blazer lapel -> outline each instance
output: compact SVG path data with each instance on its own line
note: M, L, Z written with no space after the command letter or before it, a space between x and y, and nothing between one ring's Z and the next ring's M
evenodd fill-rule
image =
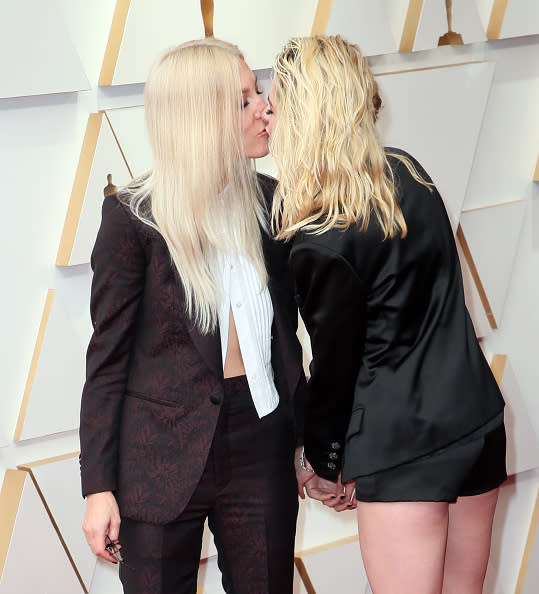
M203 335L193 324L189 323L188 327L191 338L193 342L208 366L218 377L223 375L223 366L221 350L221 344L219 330L217 329L215 333Z

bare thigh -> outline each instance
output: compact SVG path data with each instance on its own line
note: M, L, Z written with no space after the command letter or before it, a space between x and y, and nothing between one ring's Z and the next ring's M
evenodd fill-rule
M459 498L456 503L450 504L449 511L449 524L443 590L443 594L481 594L490 552L493 519L498 495L498 488L483 494Z
M361 550L366 571L373 594L440 594L442 588L448 526L448 503L442 502L358 502L358 529Z

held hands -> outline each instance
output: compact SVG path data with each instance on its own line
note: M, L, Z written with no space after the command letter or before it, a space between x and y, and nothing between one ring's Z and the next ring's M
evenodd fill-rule
M115 498L112 492L108 491L88 495L85 515L83 523L83 529L88 543L92 551L95 555L113 563L117 563L117 558L110 553L106 547L106 535L114 544L118 539L120 520L119 509Z
M332 508L336 511L341 511L353 509L357 508L357 501L355 495L355 481L351 481L342 485L339 474L337 483L328 480L318 476L311 467L307 460L304 457L304 464L305 468L302 467L300 460L303 448L297 448L295 458L295 467L298 486L298 494L303 500L305 497L305 490L310 498L320 501L325 505Z

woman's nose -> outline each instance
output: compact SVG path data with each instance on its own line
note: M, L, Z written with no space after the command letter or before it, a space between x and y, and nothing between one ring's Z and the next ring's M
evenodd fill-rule
M262 118L263 114L267 111L268 105L261 96L257 96L257 104L255 114L257 118Z

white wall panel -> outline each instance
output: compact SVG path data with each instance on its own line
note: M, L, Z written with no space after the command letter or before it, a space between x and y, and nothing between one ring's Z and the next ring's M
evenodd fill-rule
M97 83L102 64L115 6L117 0L93 0L89 2L85 0L55 0L59 8L59 12L68 31L71 39L83 65L87 76L93 88Z
M275 57L290 37L310 35L317 5L317 0L303 0L299 2L291 2L287 0L276 0L263 8L257 3L250 0L234 0L234 2L215 2L214 15L214 36L236 43L244 53L247 63L251 69L267 68L272 66Z
M522 200L481 209L476 209L462 212L460 222L475 263L480 278L488 299L497 327L501 325L504 304L510 285L514 261L518 248L525 209L525 204Z
M397 52L397 42L393 35L387 15L382 2L373 2L369 0L333 0L326 32L329 36L339 34L349 41L359 45L363 54L367 56L388 53Z
M396 46L399 48L403 32L409 3L410 0L382 0L382 1L388 21L390 30L396 42Z
M120 109L112 109L107 111L107 115L117 138L133 177L137 177L152 167L152 157L151 148L148 137L145 122L144 110L143 106L135 106L130 108Z
M28 473L21 495L11 541L0 584L0 594L78 594L84 592L39 495Z
M87 590L89 589L96 562L96 558L91 551L86 541L82 528L86 503L81 494L78 452L68 456L21 465L21 469L29 471L37 484L58 529Z
M39 0L27 0L23 2L2 2L0 25L0 97L12 97L76 91L88 89L90 85L78 55L72 43L55 2L43 2Z
M177 45L188 40L204 37L204 28L200 5L200 0L154 0L150 3L146 0L131 0L112 84L117 85L142 82L146 80L150 66L162 51L169 47Z
M80 396L85 379L85 351L60 300L53 298L49 317L40 351L33 382L29 383L24 405L19 420L20 434L16 438L23 440L76 429L79 423Z
M500 34L500 38L504 38L539 34L539 2L536 0L507 0L507 5Z
M417 158L432 178L445 202L454 230L456 229L464 198L488 95L494 72L494 64L476 63L443 68L390 74L377 77L384 106L380 115L380 135L386 145L403 148Z

